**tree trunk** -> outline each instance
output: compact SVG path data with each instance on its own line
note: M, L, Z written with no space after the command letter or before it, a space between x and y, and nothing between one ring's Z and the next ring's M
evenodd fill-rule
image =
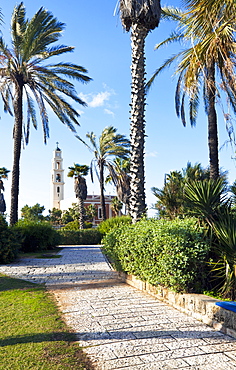
M131 96L131 124L130 128L131 146L131 157L130 176L131 174L130 189L131 193L130 200L130 213L133 223L139 220L146 210L145 195L144 155L145 120L144 118L145 110L145 57L144 53L145 41L148 31L140 25L134 24L132 27L131 37L132 57L131 73L132 77Z
M207 77L208 77L207 86L208 108L208 145L209 149L210 169L210 178L215 179L219 178L219 166L218 143L218 138L217 119L217 115L215 105L216 96L215 79L215 67L213 62L212 65L208 68Z
M18 205L19 187L20 165L21 146L22 136L23 113L22 102L22 98L23 92L21 86L16 86L15 96L13 106L14 104L14 115L15 119L14 126L14 134L13 138L14 142L13 157L12 182L11 189L11 200L10 221L11 225L15 224L18 220Z
M105 204L104 189L104 167L103 163L100 163L99 166L100 174L99 178L100 184L100 203L102 211L102 221L106 220L106 208Z
M84 222L85 216L84 201L81 197L78 197L78 201L79 213L79 221L80 229L84 229Z
M79 219L80 229L84 229L85 215L84 199L85 201L87 197L87 189L86 180L81 176L75 177L74 188L76 196L78 199L79 217Z

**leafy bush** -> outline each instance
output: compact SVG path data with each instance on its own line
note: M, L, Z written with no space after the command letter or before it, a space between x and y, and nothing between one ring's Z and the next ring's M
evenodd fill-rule
M141 279L155 285L160 284L171 288L176 291L195 292L201 292L206 287L205 280L207 268L207 259L210 246L205 236L205 229L199 227L195 218L181 220L177 219L172 221L164 220L143 220L133 225L127 225L114 229L104 237L102 241L104 251L114 263L117 269L137 276Z
M68 230L64 228L63 228L58 231L60 235L61 239L60 243L62 244L60 245L91 245L100 244L101 242L101 236L100 232L96 229L73 230Z
M0 264L4 264L8 263L12 261L17 257L17 253L20 247L20 240L19 235L17 235L10 227L9 228L5 219L1 214L0 216Z
M119 228L121 226L129 224L130 225L132 221L130 216L120 216L116 217L113 217L106 220L102 222L98 225L98 229L101 234L104 235L105 235L115 228Z
M63 228L63 229L68 230L80 230L80 224L78 220L73 220L75 221L72 221L66 224ZM84 224L85 229L90 228L92 228L92 223L87 221L85 221Z
M17 224L13 228L21 234L22 238L22 242L21 251L26 252L35 252L33 251L52 249L57 246L60 242L60 234L55 230L52 227L49 223L45 222L39 222L23 220L19 220Z

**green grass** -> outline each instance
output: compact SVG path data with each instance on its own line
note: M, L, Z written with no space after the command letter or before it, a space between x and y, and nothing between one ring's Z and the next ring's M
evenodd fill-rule
M21 252L19 255L20 258L59 258L62 256L58 254L61 250L63 248L59 247L57 247L52 250L42 250L35 252L26 252L28 253Z
M75 341L75 334L70 332L63 321L52 297L43 285L34 284L18 279L11 278L4 275L0 274L0 370L52 370L57 369L92 370L93 368L90 362L86 357L79 345Z
M204 291L203 294L213 298L218 299L222 301L231 301L231 299L223 297L223 295L221 295L217 292L213 291Z

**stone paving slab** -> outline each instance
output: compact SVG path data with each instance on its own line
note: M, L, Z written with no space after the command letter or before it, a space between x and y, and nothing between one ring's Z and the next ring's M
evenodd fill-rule
M16 277L39 283L45 283L47 287L55 297L66 322L75 332L81 345L93 361L97 370L111 370L115 369L134 370L182 369L201 370L236 370L236 340L213 329L146 294L126 284L121 280L116 272L112 270L101 252L99 246L67 246L60 251L62 257L57 259L23 259L9 265L0 265L0 272Z

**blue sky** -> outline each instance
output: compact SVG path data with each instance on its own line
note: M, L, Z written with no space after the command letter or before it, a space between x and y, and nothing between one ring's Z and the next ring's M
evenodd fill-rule
M60 3L56 0L35 1L25 0L25 4L28 17L32 17L35 12L42 6L48 9L62 22L66 23L66 28L60 42L75 47L74 52L64 56L63 60L74 62L86 68L93 81L86 85L76 84L76 90L87 103L88 107L76 106L81 115L80 120L80 125L77 129L78 135L85 139L86 133L92 131L99 136L105 126L111 125L116 127L120 133L129 136L129 119L130 85L131 81L130 72L131 54L130 35L123 30L118 15L113 15L117 0L90 1L72 0ZM147 97L146 116L146 148L145 152L146 178L146 193L148 208L156 201L151 192L151 187L162 187L165 174L173 170L180 170L185 167L188 161L194 164L200 162L204 167L208 166L207 123L205 113L200 109L196 128L191 128L189 124L185 129L180 120L176 116L174 106L174 94L176 79L173 74L171 67L160 75ZM47 211L50 207L50 175L52 155L58 140L62 152L64 163L65 175L68 169L73 163L90 164L92 158L91 154L66 126L64 126L49 110L50 128L50 138L44 146L42 130L38 119L38 130L31 129L30 141L28 145L22 152L20 178L19 210L27 203L30 207L36 203L44 205ZM160 51L154 51L154 45L166 38L174 27L171 23L161 22L158 28L147 36L146 45L146 63L147 79L168 56L177 51L179 46L164 48ZM11 170L13 145L12 136L13 118L5 114L0 103L0 160L0 167L4 166ZM231 183L236 179L235 162L232 158L234 154L230 146L220 151L220 166L225 170L229 170L229 179ZM4 38L9 43L10 18L16 1L9 0L1 3L5 23L1 27ZM224 120L219 113L219 129L220 147L227 139ZM65 189L65 198L73 198L73 180L65 176L66 180ZM5 182L5 197L9 214L10 199L11 175ZM88 192L96 194L100 193L96 177L93 185L87 176ZM169 0L161 5L170 5L179 6L180 1ZM115 194L115 190L111 186L107 188L107 193ZM149 216L154 213L149 210Z

